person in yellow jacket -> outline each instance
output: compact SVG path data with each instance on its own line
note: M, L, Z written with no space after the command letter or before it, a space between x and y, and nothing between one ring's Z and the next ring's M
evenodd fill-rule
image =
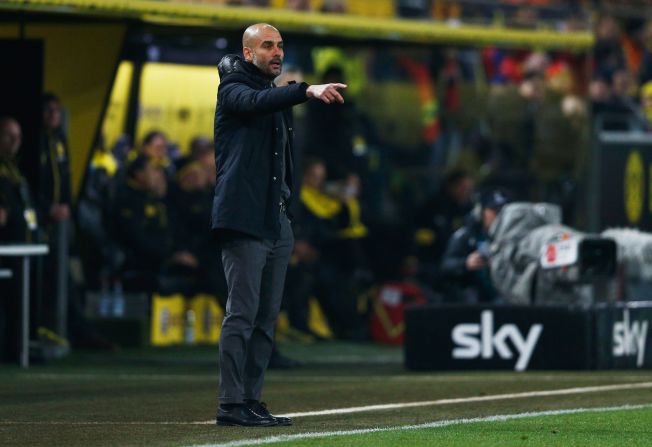
M319 159L308 159L305 164L300 195L300 211L294 220L295 246L288 279L289 287L286 306L291 325L297 329L310 333L307 323L308 299L314 295L319 301L327 317L329 325L338 338L364 338L365 333L362 321L357 311L357 298L355 290L357 272L364 268L365 264L362 242L369 232L361 219L360 205L357 198L359 191L359 180L353 176L337 183L328 183L325 163Z

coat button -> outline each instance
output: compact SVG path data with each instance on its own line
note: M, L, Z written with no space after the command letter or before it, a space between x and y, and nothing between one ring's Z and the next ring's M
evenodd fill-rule
M277 177L276 178L274 175L273 180L276 181Z
M275 152L274 155L277 156L278 156L278 152Z

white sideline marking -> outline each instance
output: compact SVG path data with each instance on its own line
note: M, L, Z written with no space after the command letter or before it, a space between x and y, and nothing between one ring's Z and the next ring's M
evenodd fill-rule
M560 410L552 410L536 412L529 412L514 414L497 415L485 417L445 420L415 425L400 426L325 432L310 432L288 435L276 435L263 438L239 440L220 444L208 444L195 445L191 447L235 447L251 445L262 445L312 438L320 438L353 435L393 431L402 431L433 428L441 428L456 425L461 425L485 422L498 422L544 416L549 416L584 413L594 413L652 408L652 404L644 404L640 405L628 405L609 407L579 408Z
M458 398L442 399L430 401L399 403L364 406L285 414L281 416L296 418L318 416L357 413L414 407L433 406L499 400L505 400L532 397L544 397L560 395L579 394L598 392L652 388L652 382L640 382L642 383L621 384L598 386L569 388L563 389L538 391ZM135 425L209 425L214 424L215 420L203 421L71 421L20 421L0 420L0 425Z
M652 388L652 382L641 382L643 383L621 384L571 388L552 390L538 391L480 396L434 400L430 401L384 404L355 407L333 409L294 413L285 414L282 416L291 417L306 417L345 414L416 407L444 405L487 401L517 399L531 397L544 397L561 395L590 393L606 391Z

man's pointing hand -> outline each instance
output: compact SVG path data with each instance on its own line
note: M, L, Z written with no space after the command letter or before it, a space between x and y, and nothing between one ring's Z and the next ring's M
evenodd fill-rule
M309 86L306 93L309 98L316 98L328 104L336 102L344 103L344 99L338 90L347 88L347 84L335 83L328 83L330 84L313 85Z

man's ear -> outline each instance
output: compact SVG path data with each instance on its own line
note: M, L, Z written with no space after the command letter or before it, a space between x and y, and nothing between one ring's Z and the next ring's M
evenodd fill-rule
M253 58L253 52L250 48L246 47L243 47L243 54L245 61L250 62L252 62Z

